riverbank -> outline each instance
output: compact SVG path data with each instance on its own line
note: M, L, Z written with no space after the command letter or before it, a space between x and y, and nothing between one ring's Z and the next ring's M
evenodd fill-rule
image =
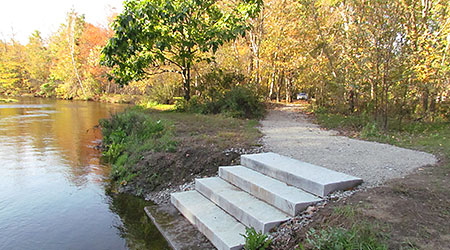
M100 95L96 95L85 98L78 97L72 98L65 98L54 96L49 96L41 95L37 93L25 93L17 95L8 95L4 93L0 93L0 102L4 101L8 101L15 100L15 98L24 98L22 97L28 98L32 97L37 98L44 98L64 100L88 101L107 103L116 104L131 104L142 103L146 104L148 102L146 99L147 97L143 95L121 94L116 94L112 93ZM5 98L1 98L2 95Z
M95 102L73 101L28 97L17 98L17 102L0 104L0 158L2 165L0 172L2 179L0 186L0 249L45 249L49 250L70 249L165 249L169 247L163 237L147 217L143 209L151 203L129 195L118 195L110 193L108 189L109 183L110 166L100 163L100 152L94 148L101 139L100 131L96 129L99 119L108 117L114 113L120 112L128 105L111 104Z
M147 116L170 126L177 141L176 151L168 152L147 152L132 169L136 175L132 180L119 185L118 191L143 196L159 204L168 202L170 192L188 190L192 188L194 178L216 175L217 166L238 164L240 154L271 150L289 156L291 151L304 160L314 163L313 157L318 161L327 161L316 163L343 172L364 177L366 183L356 190L333 194L324 202L310 207L303 213L278 227L270 236L273 240L272 247L276 249L291 249L302 246L306 249L316 249L320 246L335 246L335 244L367 244L378 249L427 248L443 249L449 242L448 229L442 229L441 225L447 226L450 219L450 202L447 193L450 188L448 183L450 148L447 139L450 135L449 126L430 127L414 132L392 132L370 138L364 137L356 131L350 132L342 128L338 131L326 130L312 123L322 121L312 116L306 116L303 109L294 109L288 106L287 110L271 110L259 128L266 135L261 140L261 134L256 128L258 121L233 119L218 115L204 115L148 110L142 111ZM352 134L354 138L363 138L432 153L438 157L438 164L432 165L437 160L434 156L418 151L408 150L379 143L355 140L340 136ZM358 165L344 164L333 164L331 158L341 159L342 157ZM386 159L390 165L385 167ZM155 179L159 184L155 186Z
M149 199L157 203L167 202L169 191L176 191L189 188L189 183L197 178L216 175L219 166L238 164L240 154L248 152L255 152L260 146L259 142L261 135L257 128L258 121L232 118L221 115L207 115L173 112L163 112L152 109L141 109L133 110L143 119L148 119L147 123L155 122L164 126L156 137L152 137L153 145L146 150L142 150L136 154L124 151L119 155L126 155L126 159L134 159L132 164L124 164L119 156L112 162L114 175L115 166L122 164L128 173L121 175L126 178L116 178L116 192L129 193ZM127 122L137 123L137 119L130 117ZM114 116L110 122L118 119ZM131 148L128 143L124 148ZM162 146L171 144L170 148ZM159 136L164 137L162 142ZM110 133L107 137L111 137Z

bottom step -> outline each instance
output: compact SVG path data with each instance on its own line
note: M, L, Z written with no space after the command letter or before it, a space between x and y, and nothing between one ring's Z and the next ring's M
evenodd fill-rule
M196 191L189 191L170 194L172 204L214 244L219 249L241 249L245 242L245 238L240 234L245 234L245 226L239 222L202 195Z

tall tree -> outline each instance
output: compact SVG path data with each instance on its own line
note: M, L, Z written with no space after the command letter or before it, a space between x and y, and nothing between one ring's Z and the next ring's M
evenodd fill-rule
M83 79L83 83L87 90L87 91L99 94L107 90L107 88L111 83L106 77L109 71L107 67L100 65L100 60L101 50L106 44L108 40L112 35L111 31L105 28L88 23L85 23L83 31L78 41L80 69Z
M25 64L25 47L13 39L9 42L3 41L0 40L0 93L16 95L23 91L28 89L27 73L24 66Z
M191 69L193 64L200 61L209 61L213 59L213 53L225 42L233 40L238 36L244 34L248 27L244 21L243 11L251 16L257 14L262 1L258 0L248 0L242 1L237 9L243 12L227 12L220 9L215 0L190 0L186 1L180 0L145 0L141 1L131 0L124 3L124 11L116 19L113 25L115 33L103 50L102 62L106 65L113 68L113 75L119 84L126 84L130 81L142 79L155 74L170 72L178 73L183 77L184 100L190 100Z
M29 37L29 41L26 47L26 60L27 62L25 66L28 73L33 86L36 89L46 82L49 76L50 72L50 55L47 47L44 40L41 35L40 31L36 31Z
M84 30L85 24L84 16L79 14L72 10L72 11L67 14L66 22L61 25L58 31L50 38L49 47L52 58L52 65L50 71L50 78L58 83L57 92L58 96L65 98L70 98L82 96L86 96L84 87L80 71L81 63L79 59L79 39Z

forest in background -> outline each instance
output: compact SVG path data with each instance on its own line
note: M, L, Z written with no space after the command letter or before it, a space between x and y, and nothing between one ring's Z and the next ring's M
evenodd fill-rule
M219 46L213 56L214 61L200 61L192 65L191 93L193 97L190 102L206 102L212 100L217 93L223 93L236 86L247 86L265 100L292 102L299 92L307 93L316 111L330 111L348 115L358 115L370 117L386 130L391 122L448 120L450 116L450 62L449 55L450 33L450 0L404 0L394 1L372 0L301 0L297 1L277 0L265 0L258 14L245 20L251 27L243 36ZM156 74L136 81L130 81L123 88L108 77L110 69L99 64L102 49L115 32L109 27L100 27L86 22L81 14L72 11L67 14L67 19L54 34L46 39L37 31L31 35L28 44L22 45L13 39L0 41L0 93L8 95L32 94L36 96L101 100L113 94L146 96L151 101L161 103L175 103L176 97L183 96L182 76L175 73ZM212 50L203 53L213 54ZM225 0L220 2L234 2Z

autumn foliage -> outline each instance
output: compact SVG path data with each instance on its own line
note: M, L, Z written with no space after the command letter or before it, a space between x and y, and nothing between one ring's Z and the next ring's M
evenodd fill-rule
M142 73L157 65L165 74L137 78L129 77L122 88L110 80L116 76L109 74L122 65L111 64L112 68L107 68L99 64L100 53L114 33L112 29L87 23L81 14L70 12L65 23L49 38L42 38L38 32L32 34L28 45L22 45L13 40L0 42L0 92L7 94L32 93L36 95L66 98L98 98L112 93L145 95L154 101L173 103L176 96L184 96L183 90L189 89L194 99L213 100L215 95L209 90L216 89L225 92L220 78L210 79L214 72L223 72L238 79L229 88L243 85L251 87L267 100L293 102L299 93L306 93L310 102L318 109L352 115L371 117L380 127L387 128L392 121L450 119L450 0L398 1L364 0L304 0L298 1L276 0L243 1L247 3L261 3L257 9L245 9L250 14L242 14L242 27L246 27L244 37L234 36L230 39L223 39L213 50L209 47L195 52L196 57L189 58L190 81L183 80L175 71L183 71L183 64L178 63L182 68L173 67L166 61L139 66ZM175 49L177 45L170 44L171 51L161 49L158 58L182 58ZM233 10L237 1L216 1L221 11ZM125 51L136 50L137 41L122 41L120 48ZM174 26L178 28L175 32L196 32L192 27ZM139 57L144 51L132 59L138 62L147 61ZM168 1L177 6L185 1ZM207 58L211 60L193 60L197 58ZM182 18L192 18L187 14Z

